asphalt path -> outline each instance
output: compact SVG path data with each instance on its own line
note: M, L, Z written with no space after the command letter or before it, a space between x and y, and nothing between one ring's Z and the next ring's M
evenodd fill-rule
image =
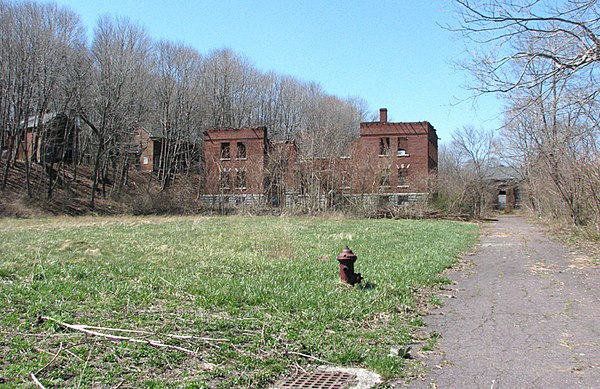
M462 260L473 264L470 268L449 275L456 282L439 295L445 304L426 317L426 331L442 335L434 352L415 351L415 358L423 362L425 374L408 385L413 388L492 388L600 388L600 268L597 257L584 253L574 253L564 246L548 238L541 227L517 216L502 216L498 221L486 224L476 253Z

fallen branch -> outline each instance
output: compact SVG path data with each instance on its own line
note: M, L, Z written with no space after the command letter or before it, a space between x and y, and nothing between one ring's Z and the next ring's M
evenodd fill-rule
M196 357L196 352L182 347L170 345L151 340L143 340L131 337L122 336L107 334L87 329L86 326L76 325L65 323L50 317L43 316L39 319L53 321L63 327L90 335L102 337L111 340L124 341L141 344L146 344L158 348L165 348L179 351Z
M286 354L291 354L300 356L306 358L316 360L320 362L325 363L330 365L334 365L334 364L330 362L310 355L297 352L290 351L286 351Z
M85 329L105 331L121 332L126 333L132 333L146 335L159 335L177 339L181 339L188 340L188 339L195 340L199 340L209 342L228 342L230 339L217 338L199 337L191 335L182 335L160 334L146 331L138 330L121 329L117 328L101 327L86 325L76 325L80 328Z
M30 372L30 377L33 381L36 386L42 389L46 389L45 388L38 380L33 372L31 374Z

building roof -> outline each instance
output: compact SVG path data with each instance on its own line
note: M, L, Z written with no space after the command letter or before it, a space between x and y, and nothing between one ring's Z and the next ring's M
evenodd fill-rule
M151 139L160 139L165 138L165 136L161 128L157 127L154 127L154 128L141 125L138 129L145 131L149 135Z
M25 127L25 128L29 129L38 127L39 125L40 117L38 116L31 116L27 119L27 123ZM43 125L47 124L60 114L57 112L50 112L52 113L47 113L43 115L42 116L42 125ZM20 126L22 129L25 123L25 122L24 120L20 122Z
M515 167L499 165L500 166L489 167L486 171L486 176L487 180L508 182L522 181L523 177L521 173Z

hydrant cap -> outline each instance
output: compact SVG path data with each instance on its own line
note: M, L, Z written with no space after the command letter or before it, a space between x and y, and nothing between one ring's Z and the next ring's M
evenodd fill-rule
M337 257L338 260L355 260L358 258L357 257L347 245Z

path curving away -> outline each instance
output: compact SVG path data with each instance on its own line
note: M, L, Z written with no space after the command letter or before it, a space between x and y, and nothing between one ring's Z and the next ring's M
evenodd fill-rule
M502 216L498 221L486 225L476 254L467 258L473 261L473 268L450 276L457 283L441 296L445 305L426 318L427 331L441 334L437 352L418 352L414 357L423 361L429 374L410 383L410 388L600 388L600 269L597 258L572 253L562 245L547 238L539 227L518 216Z

